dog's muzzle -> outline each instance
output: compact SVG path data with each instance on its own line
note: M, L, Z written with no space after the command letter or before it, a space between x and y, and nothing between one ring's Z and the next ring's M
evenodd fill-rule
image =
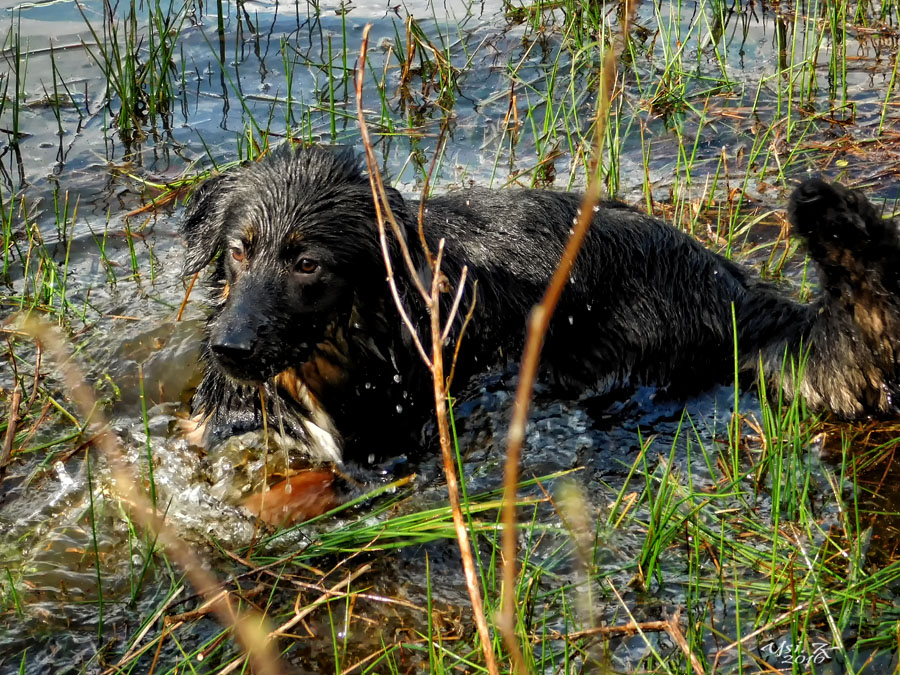
M245 367L253 352L255 332L246 327L242 327L235 330L224 331L210 341L210 347L218 360L227 368L237 367L238 368Z
M263 381L275 373L271 371L274 364L270 363L272 354L268 354L267 345L274 342L270 327L272 310L269 300L276 295L272 289L251 279L233 287L223 311L210 325L208 344L214 358L225 372L236 379L251 382Z

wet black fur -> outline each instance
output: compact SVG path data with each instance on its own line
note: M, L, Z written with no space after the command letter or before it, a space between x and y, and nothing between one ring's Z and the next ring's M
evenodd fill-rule
M789 397L801 390L811 408L831 410L844 418L896 413L900 330L900 244L894 222L882 220L862 194L812 179L793 192L789 216L821 272L822 291L812 304L801 304L667 224L616 202L601 203L545 341L542 360L547 373L564 387L603 389L640 382L693 390L734 377L733 305L741 374L754 379L760 366L770 386L780 383ZM369 184L353 153L326 148L278 151L262 162L243 166L204 183L193 197L182 227L188 246L184 274L191 275L216 260L212 278L214 303L205 346L206 375L194 398L195 411L209 416L212 441L262 425L258 382L264 382L271 427L304 442L310 413L272 382L272 376L288 367L298 367L325 344L326 361L347 377L340 385L322 388L317 397L333 419L346 457L356 460L405 452L432 408L429 377L402 324L387 285ZM519 359L528 311L540 298L558 262L580 203L580 195L550 191L469 189L428 200L424 228L431 250L446 239L444 269L454 287L464 264L470 269L463 309L471 305L472 281L478 280L475 314L463 341L456 382L505 359ZM412 246L420 277L428 282L428 269L417 242L417 205L390 191L392 207ZM391 253L402 299L423 335L428 335L428 318L392 242ZM242 263L235 264L229 246L251 229L256 232ZM320 265L311 279L296 267L304 258ZM209 346L240 342L240 350L217 355ZM793 376L791 361L804 361L802 376ZM228 299L221 299L221 286L229 283Z

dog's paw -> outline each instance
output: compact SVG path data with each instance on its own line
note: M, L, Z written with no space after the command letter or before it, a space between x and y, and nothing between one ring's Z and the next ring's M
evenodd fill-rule
M177 420L176 427L181 433L187 442L191 445L203 448L207 445L209 416L201 414L196 414L188 418L180 418Z

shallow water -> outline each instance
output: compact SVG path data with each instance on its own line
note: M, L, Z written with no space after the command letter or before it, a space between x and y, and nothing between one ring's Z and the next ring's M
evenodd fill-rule
M136 5L133 30L124 4L115 9L116 42L105 39L103 2L2 3L7 71L0 74L0 180L6 248L1 311L13 332L29 307L62 325L105 408L130 464L148 481L148 452L153 458L153 478L168 519L188 541L201 542L221 577L243 569L208 545L238 551L260 533L259 525L237 503L259 458L242 446L205 457L179 437L176 424L199 377L198 341L205 309L195 289L180 322L175 319L185 294L177 229L181 199L136 213L177 180L243 158L267 130L272 144L288 135L317 142L359 144L351 79L363 25L373 23L364 101L384 171L403 192L417 194L445 122L448 141L432 183L439 192L461 184L579 186L584 180L579 144L589 142L598 56L587 32L564 36L566 6L540 10L492 1L480 3L223 3L220 18L214 5L168 7L169 97L142 119L140 132L118 133L114 120L123 114L115 80L95 61L125 50L130 29L142 63L155 47L147 21L151 5ZM706 208L695 235L762 267L780 230L779 209L794 179L818 171L863 187L892 211L899 191L892 178L900 164L896 97L886 95L897 60L896 9L846 32L847 71L828 72L836 47L816 6L735 5L719 16L709 6L644 3L639 9L632 56L622 59L623 86L613 105L606 183L619 197L691 226L691 208ZM103 457L85 451L85 439L56 407L37 425L44 393L22 428L36 428L7 467L0 492L0 558L4 629L0 634L0 672L101 672L120 658L141 624L182 582L165 564L142 569L150 542L128 530ZM683 404L664 401L652 390L568 402L538 390L521 475L539 477L569 470L600 523L618 494L643 489L644 474L631 472L649 438L652 476L670 460L698 491L720 478L697 448L721 444L734 408L733 391L724 387ZM374 565L365 578L376 594L426 606L426 569L448 633L471 638L468 604L455 542L449 539L362 557ZM499 487L507 416L516 381L510 373L492 373L472 383L455 410L468 492L475 495ZM335 656L330 613L310 616L308 634L287 656L303 672L318 672L361 660L411 626L423 631L420 611L363 598ZM683 555L664 562L668 583L651 580L645 592L630 586L646 532L605 527L593 562L598 575L612 580L637 618L656 619L687 600L679 580L690 575ZM384 500L399 499L390 514L416 512L446 500L433 442L422 456L384 466L384 480L417 474L411 488L268 543L274 557L355 520L365 522ZM535 518L548 528L526 540L555 588L581 583L568 535L549 505L542 504ZM812 447L803 456L813 465L810 503L820 511L820 532L807 534L812 547L839 521L833 501L835 463ZM0 374L0 409L9 410L14 363L31 373L38 357L30 340L12 332ZM217 636L216 624L205 618L179 630L180 647L164 641L159 663L169 672L188 653ZM616 669L631 671L647 656L647 642L634 637L609 640L605 658ZM417 21L420 48L406 78L397 55L406 52L408 15ZM731 598L713 597L710 611L728 635L738 613ZM598 587L594 619L622 623L621 606ZM72 412L44 354L44 392ZM891 653L862 649L852 658L886 668L896 665ZM547 629L561 630L557 596L547 593ZM234 651L227 646L196 668L210 673ZM768 514L773 500L763 485L750 508ZM802 255L784 267L794 287L803 279ZM739 409L760 415L755 394L742 395ZM410 651L405 667L426 669L427 655ZM548 654L547 673L561 669L558 650ZM712 654L728 640L711 635L704 647ZM677 69L666 66L680 45L685 58ZM890 540L891 521L883 520L875 536ZM617 25L615 7L602 6L608 25ZM665 638L653 634L651 645L671 650ZM97 558L102 561L102 596L97 592ZM875 496L871 509L897 510ZM819 67L805 70L801 63L812 53ZM145 672L153 653L131 666ZM59 271L48 287L46 264ZM523 493L540 499L542 490L534 486ZM720 509L746 507L737 498Z

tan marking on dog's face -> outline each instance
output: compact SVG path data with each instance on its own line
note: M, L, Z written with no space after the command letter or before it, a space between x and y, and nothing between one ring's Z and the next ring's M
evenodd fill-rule
M309 361L305 362L301 367L301 371L303 379L311 390L321 397L327 389L339 389L345 385L348 378L346 370L335 364L321 353L316 351Z
M275 376L274 380L276 385L283 390L293 399L298 402L304 402L303 390L306 384L300 380L294 368L288 368Z
M222 301L227 301L230 291L230 284L226 281L222 287L221 296Z
M290 367L275 376L274 380L276 385L286 393L295 401L311 409L311 413L322 412L326 412L320 401L316 390L305 377L301 377L297 372L295 368Z
M327 343L318 346L311 358L300 366L298 375L297 369L292 367L285 370L275 376L275 383L296 401L308 405L311 401L316 407L320 406L319 399L323 397L329 390L340 389L346 385L349 375L345 369L334 363L334 359L345 360L337 348Z

